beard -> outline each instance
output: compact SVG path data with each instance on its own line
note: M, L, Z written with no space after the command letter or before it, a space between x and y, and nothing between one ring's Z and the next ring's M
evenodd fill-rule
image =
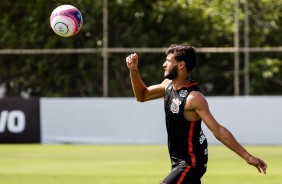
M168 72L165 76L164 74L164 78L171 80L175 79L178 75L177 68L177 66L175 66L169 71Z

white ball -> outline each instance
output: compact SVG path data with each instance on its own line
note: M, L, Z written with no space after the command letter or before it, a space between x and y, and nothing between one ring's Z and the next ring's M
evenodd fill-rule
M74 35L78 33L80 30L83 24L83 19L81 14L79 10L75 7L71 5L62 5L53 10L53 12L51 14L50 19L50 23L51 27L55 33L63 37L69 37Z

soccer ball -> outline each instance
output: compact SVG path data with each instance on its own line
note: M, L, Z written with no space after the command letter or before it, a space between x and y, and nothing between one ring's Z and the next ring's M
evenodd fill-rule
M50 17L50 24L54 32L59 35L63 37L69 37L73 36L79 32L83 24L83 20L82 15L79 10L75 7L71 5L62 5L53 10Z

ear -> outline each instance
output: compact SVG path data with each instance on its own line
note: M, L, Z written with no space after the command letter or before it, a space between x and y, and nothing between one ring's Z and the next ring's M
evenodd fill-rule
M185 68L186 70L186 65L184 61L180 61L179 64L180 69Z

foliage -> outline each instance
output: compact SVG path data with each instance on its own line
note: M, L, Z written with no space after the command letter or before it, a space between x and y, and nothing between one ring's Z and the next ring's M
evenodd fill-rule
M272 94L280 95L279 94L274 92L277 91L281 90L282 82L282 73L281 68L282 70L282 64L281 60L277 59L272 59L269 57L262 57L262 58L256 61L251 63L252 72L250 76L251 86L253 87L249 90L252 90L251 93L255 93L255 92L260 95L265 94L265 88L269 88L272 89L273 93ZM258 82L260 81L265 81L263 82ZM276 86L278 86L277 88L276 90ZM280 85L280 90L279 88ZM252 91L255 90L257 91Z
M151 1L121 0L108 1L109 19L109 47L137 47L161 48L166 47L173 43L184 43L191 44L197 47L233 47L234 13L234 0L223 1L219 0L157 0ZM0 21L1 26L0 49L33 49L74 48L101 48L103 44L103 0L79 0L75 1L65 0L60 1L52 0L47 1L39 0L17 0L13 1L2 0L0 6L2 17ZM102 96L103 66L103 58L101 53L95 54L68 54L30 55L0 55L0 87L6 90L6 96L44 96L49 97L72 96ZM282 2L273 0L262 0L260 1L249 1L250 35L250 47L259 47L279 46L282 35L280 30L282 22ZM233 95L233 53L221 54L199 53L199 66L193 74L193 78L198 81L204 92L208 95ZM49 25L49 17L54 8L62 4L71 4L79 8L83 16L84 24L80 33L70 38L64 38L54 34ZM129 53L120 54L109 53L109 96L133 96L127 69L124 63L125 58ZM140 69L142 77L148 85L158 83L163 79L163 73L162 64L165 57L164 53L142 53L140 57ZM251 94L282 94L281 84L278 79L282 79L279 71L267 79L276 82L265 84L264 80L253 79L250 88ZM251 62L250 69L252 77L259 77L262 71L257 70L258 65L270 61L275 61L275 65L267 65L271 71L277 68L281 72L281 54L272 53L268 55L255 54L251 55ZM245 1L240 1L240 34L243 35L244 6ZM244 42L241 36L240 45L243 46ZM274 92L270 84L276 86ZM265 86L264 91L260 91L261 86ZM243 62L240 67L243 71ZM260 70L266 70L262 66Z

